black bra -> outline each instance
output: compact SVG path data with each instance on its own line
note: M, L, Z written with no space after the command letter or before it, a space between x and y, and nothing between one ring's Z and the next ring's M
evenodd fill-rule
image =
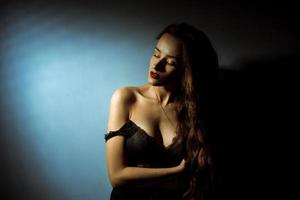
M119 129L115 131L111 131L105 134L104 138L106 143L112 137L121 135L125 137L125 141L124 145L125 151L125 155L127 159L127 165L132 166L158 167L165 167L174 166L180 163L183 157L183 152L182 143L178 140L173 141L170 145L166 147L161 143L159 143L143 129L133 122L134 121L129 120Z

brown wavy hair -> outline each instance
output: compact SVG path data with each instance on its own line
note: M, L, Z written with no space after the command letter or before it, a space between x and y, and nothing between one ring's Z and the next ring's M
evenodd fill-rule
M186 23L172 24L163 29L155 39L159 39L163 34L167 33L179 39L182 43L181 65L183 66L183 70L175 101L178 123L177 129L178 137L183 140L186 163L186 169L185 173L188 178L188 185L187 189L183 195L183 199L190 200L206 199L212 185L212 155L208 136L208 132L206 124L211 106L218 70L218 60L216 52L207 36L201 31L193 26Z

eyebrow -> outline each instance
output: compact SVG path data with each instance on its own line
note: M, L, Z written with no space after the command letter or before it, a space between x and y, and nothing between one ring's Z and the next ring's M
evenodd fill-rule
M168 55L166 56L168 57L172 57L170 58L178 59L179 57ZM159 50L158 47L154 47L156 48L154 49L160 52L161 52L160 48Z

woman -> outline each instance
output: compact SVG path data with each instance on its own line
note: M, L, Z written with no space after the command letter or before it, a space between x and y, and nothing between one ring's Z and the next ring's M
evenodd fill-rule
M155 47L150 62L148 78L148 84L136 87L123 87L115 91L111 98L110 112L109 116L107 134L105 134L106 146L106 154L109 178L113 187L111 195L111 200L132 199L146 200L151 199L204 199L211 179L211 157L203 121L208 109L204 105L208 102L210 95L210 87L218 68L217 56L209 40L203 32L188 24L182 23L168 25L157 37L158 41Z

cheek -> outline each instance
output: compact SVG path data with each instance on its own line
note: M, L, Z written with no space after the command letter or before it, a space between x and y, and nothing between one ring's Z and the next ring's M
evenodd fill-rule
M149 63L150 67L153 65L153 59L151 58Z
M171 74L173 74L178 73L179 69L177 67L171 66L167 66L167 71Z
M154 64L157 58L156 58L153 56L151 56L150 60L150 64Z
M176 68L172 67L168 69L167 68L167 73L168 75L166 76L171 77L175 77L179 74L179 70Z

